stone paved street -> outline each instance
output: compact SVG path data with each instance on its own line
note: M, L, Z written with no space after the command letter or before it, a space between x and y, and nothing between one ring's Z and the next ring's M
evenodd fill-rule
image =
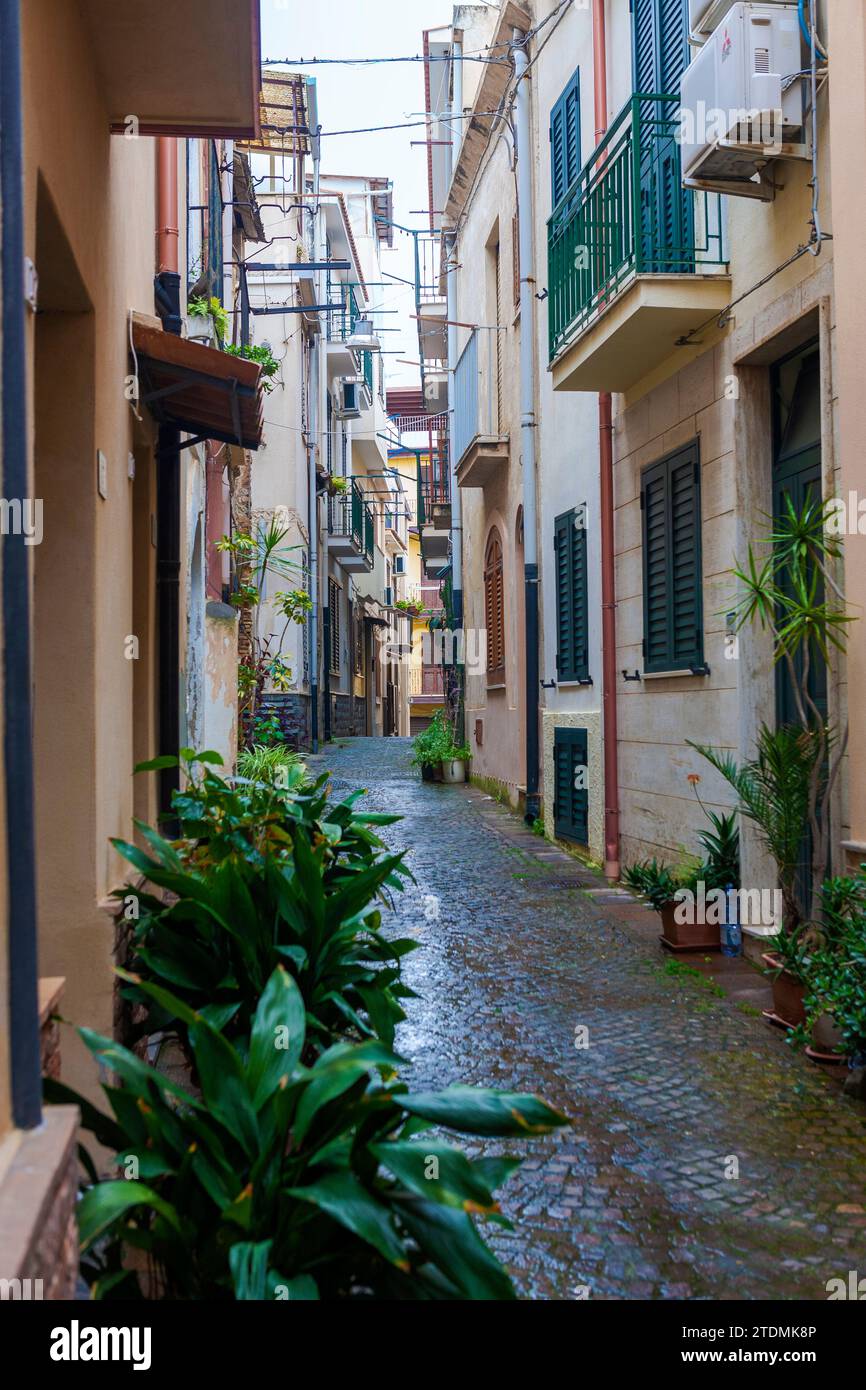
M407 980L419 993L398 1036L398 1050L413 1062L413 1085L445 1085L458 1080L537 1092L572 1116L573 1128L524 1146L527 1160L505 1189L502 1204L516 1231L494 1239L526 1298L569 1299L587 1287L592 1298L824 1299L826 1281L866 1267L866 1105L850 1099L774 1033L757 1013L722 997L662 957L661 949L605 908L611 897L576 861L527 833L520 820L475 788L422 783L411 765L409 740L356 740L334 745L325 755L338 795L360 786L369 790L368 808L401 813L403 821L386 832L390 845L409 850L408 863L417 881L396 903L394 930L418 936L424 947L407 958ZM589 1048L575 1048L575 1028L588 1028Z

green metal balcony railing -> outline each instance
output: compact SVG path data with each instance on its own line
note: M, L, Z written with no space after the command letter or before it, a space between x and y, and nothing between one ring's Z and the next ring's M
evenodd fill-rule
M328 317L329 328L328 334L331 341L343 341L353 333L356 321L360 316L360 310L353 286L337 280L332 280L329 274L328 281L328 303L336 303L339 299L342 303L341 311L330 313Z
M549 346L551 359L598 315L634 274L699 274L726 266L721 195L684 189L681 180L679 96L638 93L629 100L553 212L548 224Z
M372 568L374 553L374 520L372 512L365 499L358 483L353 480L348 494L330 496L328 500L328 531L330 535L351 538L358 552L362 552Z
M447 505L450 501L450 478L448 460L447 441L441 440L434 448L422 464L420 456L417 463L417 524L422 527L430 523L433 516L433 510L436 505Z

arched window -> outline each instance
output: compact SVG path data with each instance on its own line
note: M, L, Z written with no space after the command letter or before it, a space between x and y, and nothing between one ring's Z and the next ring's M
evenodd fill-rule
M487 633L487 676L489 684L499 684L505 682L504 603L503 555L501 539L498 530L494 527L489 535L485 556L484 584L485 588L485 618Z

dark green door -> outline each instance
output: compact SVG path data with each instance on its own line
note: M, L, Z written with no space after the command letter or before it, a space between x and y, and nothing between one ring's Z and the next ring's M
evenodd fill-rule
M816 342L781 361L772 368L773 422L773 504L774 520L784 516L788 498L798 514L809 499L820 502L822 494L820 355ZM777 719L779 724L798 723L798 714L787 663L777 665L776 690ZM823 715L827 710L827 671L819 652L810 653L809 692ZM816 599L822 602L823 595L819 592Z
M813 343L775 364L771 372L773 415L773 511L775 521L787 513L787 498L799 514L809 499L820 502L822 494L820 354L818 344ZM790 670L783 660L776 665L776 716L778 725L795 725L800 722ZM808 690L823 717L827 714L827 669L820 652L813 650L810 654ZM803 842L797 878L798 895L805 910L810 911L812 838L808 829ZM794 664L798 677L802 672L803 656L799 655ZM816 602L824 601L820 587L816 593Z
M694 222L692 193L682 188L680 149L677 139L680 80L690 58L688 39L688 0L632 0L633 91L656 99L639 102L640 135L635 156L639 163L641 241L636 268L639 273L689 273L694 263ZM666 96L676 100L658 100Z
M555 835L583 845L588 845L588 769L587 765L588 747L587 730L578 728L555 728L554 733L554 761L555 783L554 824Z

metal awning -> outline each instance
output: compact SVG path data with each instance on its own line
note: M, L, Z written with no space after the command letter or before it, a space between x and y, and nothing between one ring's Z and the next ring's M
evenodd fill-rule
M212 439L254 450L261 444L263 429L263 394L259 364L166 332L151 319L134 314L132 337L139 381L139 398L158 422L174 425L198 439Z
M78 0L88 25L90 46L99 78L97 94L107 107L111 130L122 132L132 129L138 134L257 139L259 134L260 53L259 0L150 0L145 5L106 0Z

